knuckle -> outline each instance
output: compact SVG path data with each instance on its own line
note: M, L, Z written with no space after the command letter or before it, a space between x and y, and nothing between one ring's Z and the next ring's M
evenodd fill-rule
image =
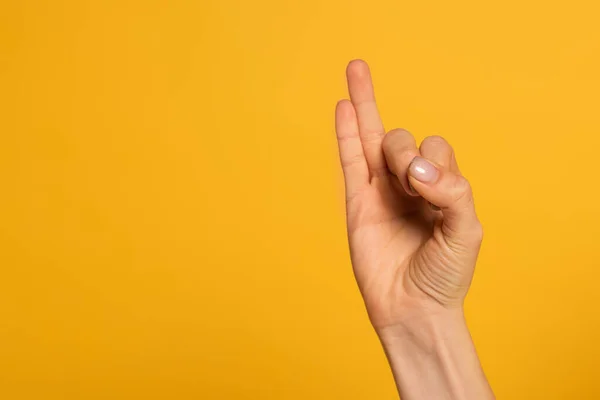
M361 154L355 154L348 157L344 157L341 161L342 168L347 169L364 162L364 156Z
M415 140L412 134L407 130L398 128L390 131L384 135L382 145L384 150L391 151L397 151L401 148L408 148L415 147Z
M407 130L403 128L397 128L390 130L388 133L388 135L408 135L412 136L412 134Z
M409 139L413 138L412 134L407 130L402 128L397 128L391 130L385 135L388 141L395 140L399 139L397 138Z
M457 175L454 185L454 194L453 198L454 202L462 202L473 203L473 198L472 189L470 184L468 180L462 176Z
M338 134L337 137L338 142L341 143L352 142L350 141L357 140L357 138L359 138L358 134L353 133L349 134L343 135Z
M446 139L439 135L433 135L426 137L423 141L423 143L428 145L435 146L449 146L449 144Z
M446 139L441 136L437 135L433 135L425 138L421 143L420 147L422 151L443 151L444 153L453 154L453 148Z
M382 140L382 147L384 150L389 149L393 138L392 137L391 132L384 135L384 136Z
M477 221L474 224L472 229L472 233L471 233L473 238L476 242L480 242L483 240L484 232L483 226L479 220L475 220Z
M362 130L360 135L361 137L361 141L364 143L381 143L384 137L383 132L380 131L376 129L367 129L369 128Z

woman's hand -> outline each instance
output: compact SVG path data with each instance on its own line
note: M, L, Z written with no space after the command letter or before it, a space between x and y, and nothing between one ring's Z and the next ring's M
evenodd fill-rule
M423 312L434 312L461 307L471 281L482 238L482 227L476 215L470 185L460 173L452 147L440 136L429 136L417 147L414 137L403 129L394 129L386 134L376 106L369 68L365 62L356 59L347 66L347 79L351 101L343 100L338 103L336 114L336 128L346 187L347 225L353 268L371 320L377 331L398 324Z
M376 106L370 72L365 62L356 59L347 66L347 76L350 99L339 101L336 111L336 128L341 162L345 178L348 234L353 269L371 321L384 346L403 399L485 399L494 398L482 371L463 317L462 306L472 278L482 238L482 227L476 215L470 184L460 173L452 147L440 136L429 136L417 147L414 137L403 129L394 129L386 134Z

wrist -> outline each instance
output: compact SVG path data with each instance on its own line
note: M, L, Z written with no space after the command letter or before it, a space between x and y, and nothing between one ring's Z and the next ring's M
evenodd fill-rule
M395 348L401 346L416 346L421 347L425 350L431 350L438 344L449 340L454 336L460 336L469 335L462 307L451 308L429 309L407 311L402 320L392 325L378 328L376 330L382 344L386 350Z
M428 398L459 400L485 400L494 398L478 359L464 316L462 307L423 312L416 312L413 316L408 312L402 322L376 330L392 368L401 399L410 400Z

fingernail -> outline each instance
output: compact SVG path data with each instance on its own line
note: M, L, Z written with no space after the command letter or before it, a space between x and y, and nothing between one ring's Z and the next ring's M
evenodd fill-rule
M427 183L434 182L438 176L438 172L435 166L422 157L416 156L411 162L409 166L409 174L421 182Z
M437 206L432 203L429 203L431 208L436 211L437 211L441 210L441 208Z

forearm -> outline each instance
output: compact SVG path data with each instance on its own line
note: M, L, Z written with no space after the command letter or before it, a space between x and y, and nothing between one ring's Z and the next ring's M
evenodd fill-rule
M382 330L378 333L392 369L398 390L402 400L446 399L451 400L490 400L495 398L482 369L461 309L456 309L412 319L403 324Z

